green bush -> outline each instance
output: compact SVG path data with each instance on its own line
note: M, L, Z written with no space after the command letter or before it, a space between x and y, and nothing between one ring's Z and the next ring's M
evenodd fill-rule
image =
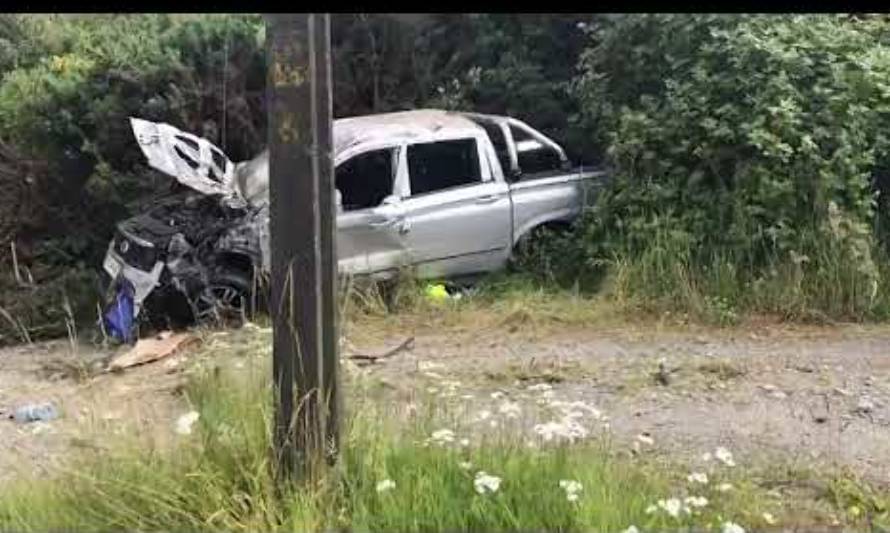
M167 122L211 138L236 158L251 156L265 143L265 114L262 110L265 75L262 24L260 16L88 15L25 15L0 18L0 139L12 148L0 155L0 180L18 201L0 203L0 263L11 264L8 252L12 241L19 247L19 262L34 273L34 281L46 298L31 295L29 305L22 307L20 289L9 289L0 294L0 305L21 310L24 326L33 330L35 338L65 331L65 323L54 319L62 312L58 281L63 272L77 270L79 276L97 270L116 222L142 207L146 198L170 188L171 181L146 168L143 157L133 138L128 119L131 115ZM72 305L90 312L79 322L92 323L95 317L96 292ZM23 158L40 162L28 176L20 176ZM28 205L27 218L20 215L22 201Z
M871 175L887 148L886 126L890 102L890 49L881 38L888 27L884 17L858 18L831 15L753 16L646 15L609 17L591 28L591 46L583 53L574 89L586 121L596 127L607 146L616 179L596 208L586 214L577 236L587 258L582 268L605 264L616 266L625 289L647 300L695 309L706 294L753 308L795 315L813 311L858 318L874 311L886 295L874 237L875 197Z

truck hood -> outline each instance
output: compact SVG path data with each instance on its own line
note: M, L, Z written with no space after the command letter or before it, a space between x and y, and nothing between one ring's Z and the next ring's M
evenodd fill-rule
M150 166L173 177L183 184L205 194L220 194L226 196L241 196L234 184L235 166L220 149L205 139L196 136L164 123L157 123L130 117L131 125L138 143Z
M158 123L131 117L131 126L138 143L150 166L174 178L181 183L201 193L212 195L221 195L228 198L242 200L258 207L268 203L268 151L264 150L254 159L234 164L222 150L209 141L165 123Z

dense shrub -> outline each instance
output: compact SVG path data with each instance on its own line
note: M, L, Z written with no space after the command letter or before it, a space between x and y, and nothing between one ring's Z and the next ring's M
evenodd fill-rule
M886 151L886 127L890 101L890 53L883 31L887 26L883 18L860 19L843 16L711 16L650 15L609 17L591 27L591 44L583 55L574 89L588 122L595 125L607 147L615 175L614 185L586 217L578 234L590 267L606 263L620 268L619 290L651 302L696 309L707 307L707 297L784 313L823 311L834 315L859 316L876 310L885 293L874 235L875 195L870 179L878 161Z
M73 309L83 308L95 314L96 292L79 290L76 296L62 279L63 274L81 279L94 277L115 222L137 209L146 196L169 189L171 181L147 170L129 127L129 115L169 122L212 138L236 157L248 157L265 142L265 115L262 111L265 77L262 24L260 16L85 15L7 16L0 20L0 137L8 148L3 155L6 168L30 168L36 172L1 172L6 190L27 198L28 217L21 216L20 203L0 202L1 231L0 307L36 331L61 312L65 293L74 301ZM38 291L12 283L10 246L16 243L20 265L33 273Z

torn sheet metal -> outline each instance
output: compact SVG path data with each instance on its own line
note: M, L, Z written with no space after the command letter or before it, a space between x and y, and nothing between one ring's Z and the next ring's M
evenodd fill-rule
M136 118L130 118L131 125L140 147L148 160L149 165L175 178L185 185L205 194L219 194L229 197L237 192L233 184L234 178L234 166L221 150L207 140L182 131L168 124L151 122Z

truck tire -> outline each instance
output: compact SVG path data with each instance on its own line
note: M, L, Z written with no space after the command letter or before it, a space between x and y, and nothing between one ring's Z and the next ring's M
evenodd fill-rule
M193 303L195 322L200 325L215 327L224 326L239 326L244 324L251 313L252 289L252 276L240 270L217 267L211 274L208 284L195 296Z

